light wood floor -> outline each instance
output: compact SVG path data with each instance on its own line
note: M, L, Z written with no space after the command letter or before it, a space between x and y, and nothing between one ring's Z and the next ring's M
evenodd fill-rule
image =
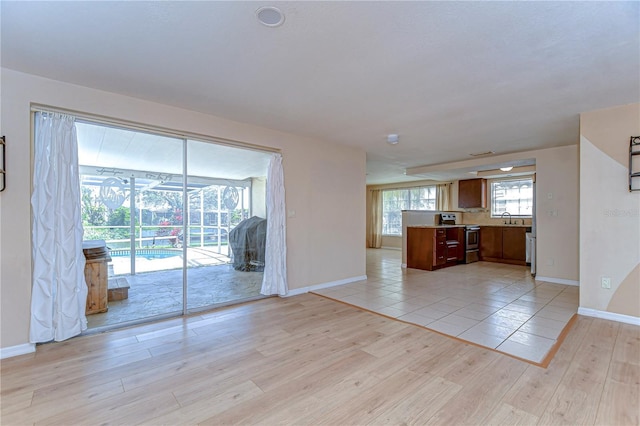
M639 417L640 357L640 327L580 316L546 370L490 350L467 344L426 330L315 295L307 294L284 299L271 298L188 318L179 319L39 346L36 353L1 361L1 425L51 424L78 425L107 424L317 424L336 425L359 424L567 424L638 425Z

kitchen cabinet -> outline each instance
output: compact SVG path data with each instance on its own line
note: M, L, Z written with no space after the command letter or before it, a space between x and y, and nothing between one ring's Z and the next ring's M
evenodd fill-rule
M504 226L482 226L480 229L480 254L481 260L504 263L526 265L526 227Z
M479 179L458 180L458 208L486 208L487 192L487 183L486 179L477 178Z
M503 240L503 247L502 256L504 260L515 261L519 263L526 264L526 228L522 227L505 227L502 234Z
M407 227L407 267L426 270L433 270L448 266L452 266L464 260L464 230L460 227L449 228L443 227Z
M482 260L488 260L489 258L502 259L503 245L502 227L480 227L480 256Z

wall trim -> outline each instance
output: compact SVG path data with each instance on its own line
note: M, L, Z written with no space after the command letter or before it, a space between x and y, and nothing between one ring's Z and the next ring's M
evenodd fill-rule
M402 248L400 247L395 247L381 246L381 249L394 250L398 251L402 251Z
M4 348L0 348L0 359L3 359L16 356L32 353L36 352L36 345L32 343L26 343L28 344L23 344Z
M609 320L635 325L640 325L640 317L636 317L627 315L604 311L588 308L578 307L578 314L586 316Z
M561 279L562 278L545 277L536 275L535 278L536 281L543 281L552 283L568 285L575 286L580 286L579 281L575 280Z
M291 290L288 293L281 297L288 297L302 294L317 290L341 285L346 284L353 282L365 280L367 279L367 275L363 275L330 282L323 283L319 284Z

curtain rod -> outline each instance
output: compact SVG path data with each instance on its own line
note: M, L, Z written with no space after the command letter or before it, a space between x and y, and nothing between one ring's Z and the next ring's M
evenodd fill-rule
M74 110L35 103L31 103L31 112L50 112L71 115L77 118L81 121L100 124L111 127L122 128L129 130L134 130L146 133L177 138L208 142L212 142L227 146L262 152L277 153L281 153L281 150L277 148L266 147L241 141L230 139L217 137L186 131L179 131L159 126L154 126L146 125L131 121L122 119L116 119L111 117Z

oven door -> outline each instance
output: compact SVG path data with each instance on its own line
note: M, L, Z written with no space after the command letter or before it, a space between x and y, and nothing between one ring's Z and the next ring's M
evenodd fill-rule
M466 234L466 244L465 249L466 251L473 250L479 250L479 240L480 230L478 226L478 228L474 227L475 228L467 228L465 232Z

